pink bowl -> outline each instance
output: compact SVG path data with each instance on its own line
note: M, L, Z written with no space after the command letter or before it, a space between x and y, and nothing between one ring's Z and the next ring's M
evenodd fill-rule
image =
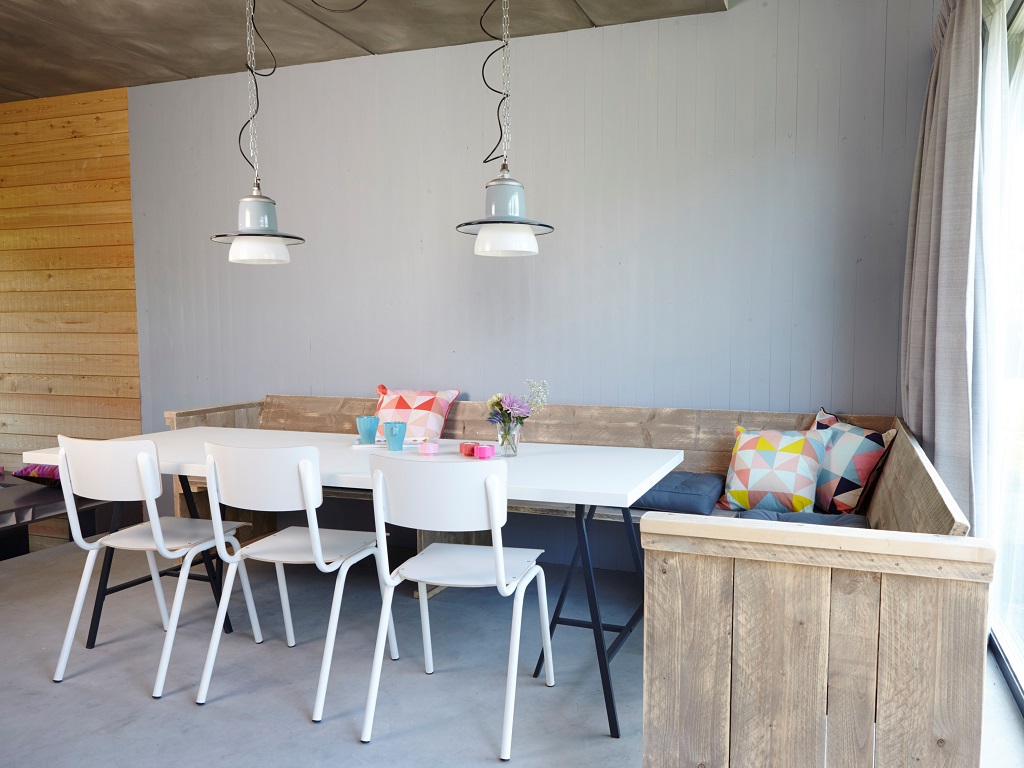
M440 446L436 443L431 443L421 443L418 447L419 454L433 455L437 454Z
M476 445L474 448L474 454L477 459L488 459L494 456L495 450L493 445Z

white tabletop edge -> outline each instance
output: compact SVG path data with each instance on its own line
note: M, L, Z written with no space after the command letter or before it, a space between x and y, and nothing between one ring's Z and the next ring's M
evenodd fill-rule
M519 457L510 460L508 498L514 502L540 502L593 505L609 507L628 507L670 471L683 462L683 450L570 445L547 443L523 443ZM367 457L377 449L353 450L354 435L209 427L194 427L116 439L150 439L157 444L163 474L203 477L206 471L201 445L206 441L243 445L272 444L313 444L321 450L321 475L324 486L363 489L371 488ZM58 463L58 447L28 451L23 454L24 463L54 465ZM442 453L457 451L458 440L440 440Z

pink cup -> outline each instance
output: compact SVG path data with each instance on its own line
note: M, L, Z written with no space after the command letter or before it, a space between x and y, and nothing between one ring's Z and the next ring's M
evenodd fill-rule
M431 443L422 443L418 446L418 450L420 454L431 455L435 455L438 453L439 447L437 443Z
M489 459L494 456L495 450L493 445L479 445L479 444L474 447L474 454L477 459Z

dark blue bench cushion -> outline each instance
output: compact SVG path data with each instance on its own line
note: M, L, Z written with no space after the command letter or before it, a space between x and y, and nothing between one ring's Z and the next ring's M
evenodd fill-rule
M856 514L830 514L813 512L785 513L779 513L769 510L756 509L740 512L737 516L742 519L753 519L773 521L826 525L838 527L857 528L869 528L866 516Z
M638 509L709 515L724 492L725 477L717 474L703 473L696 473L680 470L676 470L671 472L654 486L632 506Z

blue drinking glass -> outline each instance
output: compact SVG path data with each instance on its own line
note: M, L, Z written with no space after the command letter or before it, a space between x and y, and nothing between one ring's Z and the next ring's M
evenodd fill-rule
M375 443L377 429L379 424L379 418L376 416L360 416L356 418L356 424L360 438L360 443L366 445Z
M398 421L384 423L384 434L388 451L402 451L407 427L406 422Z

